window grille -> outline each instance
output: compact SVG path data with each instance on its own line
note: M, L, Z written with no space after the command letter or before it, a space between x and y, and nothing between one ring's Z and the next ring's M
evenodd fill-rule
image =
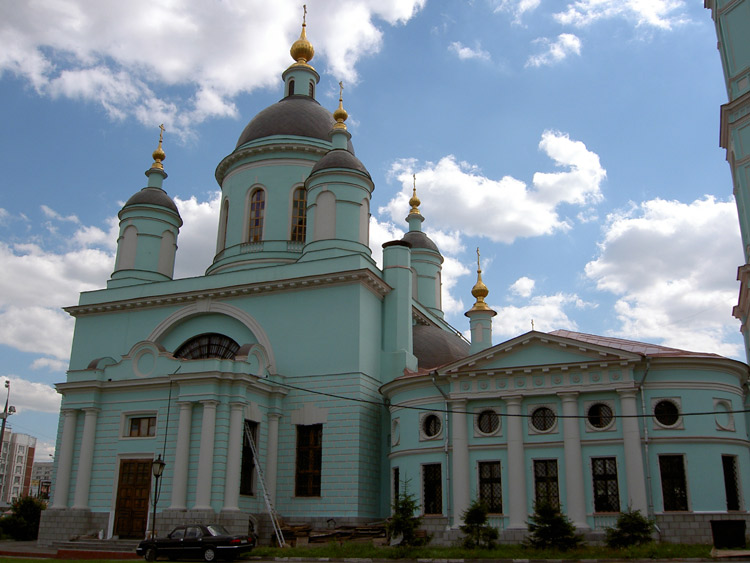
M592 458L592 476L594 492L594 512L619 512L620 508L616 458L612 457L605 458Z
M740 504L740 492L737 465L737 460L736 456L730 455L722 455L722 460L727 507L727 510L732 510L736 511L741 509Z
M291 242L305 242L306 230L306 190L303 188L299 188L294 191L292 210L292 223Z
M423 504L424 514L429 515L442 514L442 489L441 464L427 464L423 466Z
M497 514L503 512L502 505L501 466L500 461L494 461L490 462L479 462L478 466L479 472L479 498L487 507L489 512Z
M173 355L178 358L191 360L196 359L216 358L223 359L234 359L240 347L234 340L226 336L215 333L206 333L192 338L181 345Z
M263 231L265 200L265 192L261 189L257 189L251 194L249 225L249 235L248 242L259 242L263 240Z
M441 429L441 423L440 419L437 415L433 414L428 414L423 420L423 430L424 434L428 437L432 437L436 436L440 433Z
M533 411L531 419L532 425L537 431L544 432L549 430L555 425L556 415L549 407L539 407Z
M663 499L664 511L687 511L688 509L686 481L684 467L684 460L682 455L659 455L659 462Z
M492 434L499 428L499 417L495 411L491 410L484 410L479 415L477 424L479 431L485 434Z
M589 408L587 415L589 423L594 427L600 429L608 427L613 422L613 413L611 408L607 405L603 403L596 403Z
M558 510L560 509L559 497L558 472L557 460L534 460L535 498L536 505L548 505Z

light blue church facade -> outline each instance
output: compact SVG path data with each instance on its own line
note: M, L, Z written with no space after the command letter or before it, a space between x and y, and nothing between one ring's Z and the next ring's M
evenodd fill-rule
M419 499L425 525L439 542L454 537L463 512L475 497L486 501L504 540L520 539L535 502L555 502L584 533L612 524L618 512L630 506L656 517L665 541L710 541L710 519L745 519L750 478L747 408L747 365L724 357L565 331L531 332L492 346L492 317L479 267L473 307L467 312L470 343L444 321L441 305L441 253L423 231L416 190L411 200L407 235L384 245L382 269L372 260L368 237L372 178L354 154L342 102L332 114L314 99L319 76L310 64L314 51L303 32L290 51L295 62L283 73L284 98L259 113L243 131L233 152L220 162L215 172L222 194L215 258L201 278L172 279L181 219L177 207L163 189L165 156L159 142L145 187L130 198L121 211L116 265L106 289L82 293L78 305L65 309L77 319L67 380L57 386L62 398L51 506L43 515L39 540L49 542L101 530L104 537L143 537L152 526L152 462L160 456L166 463L154 523L159 534L184 521L217 521L240 533L255 525L267 533L266 509L255 465L262 467L267 494L283 520L321 526L375 522L388 517L394 491L405 486ZM258 449L255 457L245 436L250 433Z

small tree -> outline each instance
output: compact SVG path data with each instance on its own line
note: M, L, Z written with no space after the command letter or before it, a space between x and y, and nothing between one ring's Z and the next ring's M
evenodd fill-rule
M548 503L534 505L536 510L528 522L529 535L523 544L528 547L539 548L550 548L566 550L578 547L583 541L581 536L576 534L572 522L555 507Z
M460 526L461 531L466 535L463 540L463 544L465 548L482 547L490 548L494 547L494 542L499 536L498 530L488 524L487 520L488 510L486 504L478 499L475 499L467 509L462 513L462 517L464 524Z
M12 514L2 520L2 524L3 532L16 540L23 541L28 541L37 539L41 513L46 507L42 501L29 496L17 498L11 505Z
M406 546L418 545L423 543L421 539L416 537L416 531L421 522L421 516L415 516L415 512L418 512L419 506L414 496L408 492L407 488L408 484L408 480L403 481L403 493L397 490L395 493L392 508L392 514L386 524L386 532L391 540L401 537L399 544Z
M606 528L606 542L609 547L619 548L649 543L653 540L652 535L654 528L654 521L651 519L642 515L640 510L633 510L629 507L627 511L621 513L618 517L615 526Z

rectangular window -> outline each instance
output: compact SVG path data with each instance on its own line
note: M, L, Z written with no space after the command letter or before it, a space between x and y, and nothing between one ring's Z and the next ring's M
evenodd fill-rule
M296 464L295 495L303 497L318 497L321 493L322 438L322 424L314 425L297 425L297 455Z
M428 464L422 466L423 476L423 504L424 514L429 515L438 515L442 514L442 489L441 464Z
M479 476L479 498L487 507L490 513L502 513L501 465L499 461L491 462L479 462L478 466Z
M592 458L591 462L592 466L592 477L594 493L594 512L620 512L619 491L617 473L617 466L615 457L606 457L604 458Z
M727 510L734 511L740 510L740 496L737 463L737 457L732 455L722 455L722 460L726 498Z
M557 460L534 460L535 501L537 505L549 505L558 510L560 510Z
M393 489L392 494L392 498L395 500L399 492L400 486L400 474L399 467L393 467L393 480L392 485Z
M156 433L156 416L145 416L143 417L132 417L128 419L128 428L127 437L153 437Z
M245 420L244 424L242 442L242 453L240 483L240 495L254 495L255 469L255 462L252 450L248 438L248 433L252 438L257 450L258 423L250 420Z
M684 466L684 459L682 455L659 455L659 462L663 499L663 506L665 511L687 511L688 509L686 480Z

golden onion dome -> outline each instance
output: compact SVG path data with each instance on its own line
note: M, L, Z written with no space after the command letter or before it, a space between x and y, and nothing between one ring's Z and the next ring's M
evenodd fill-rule
M163 137L163 133L165 129L163 123L159 126L160 128L160 134L158 147L153 151L152 155L154 162L150 168L163 169L163 165L162 163L166 157L165 153L162 148Z
M290 54L294 61L299 64L307 64L314 56L314 50L313 46L306 37L306 4L304 7L304 13L301 33L299 38L295 41L290 49Z
M339 81L340 90L339 105L337 109L333 112L333 116L336 121L334 128L339 129L346 129L346 125L344 123L348 117L348 113L343 107L343 82Z
M489 292L487 286L483 283L481 275L481 269L479 259L479 248L477 248L477 281L472 289L471 294L475 297L476 301L471 310L471 311L486 310L490 310L489 306L483 300L488 296Z
M420 199L417 197L416 190L416 176L417 175L413 174L413 194L409 201L409 204L411 207L409 214L421 214L418 208L421 203Z

